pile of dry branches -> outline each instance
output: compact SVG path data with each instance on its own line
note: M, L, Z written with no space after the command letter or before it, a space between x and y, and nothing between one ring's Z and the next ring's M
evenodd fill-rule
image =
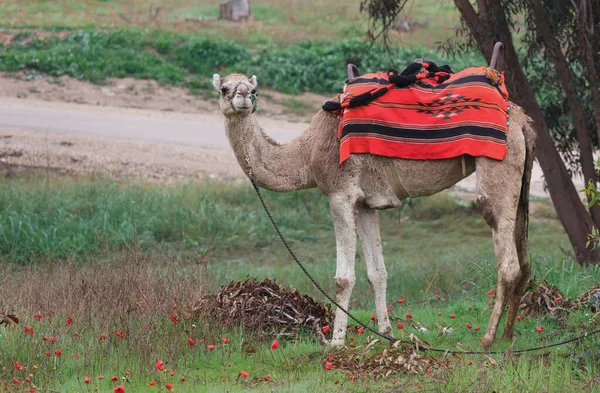
M337 370L342 371L354 376L361 377L367 377L371 379L380 378L386 378L393 374L410 373L420 374L431 373L433 370L450 368L450 360L446 357L435 357L418 354L412 345L398 341L381 351L381 341L374 340L362 346L352 349L345 349L334 352L329 358L333 366Z
M333 315L331 307L327 304L319 303L309 296L300 294L296 289L283 286L272 280L267 278L259 282L253 277L245 281L234 281L219 289L216 293L206 296L195 304L188 316L193 317L206 317L215 318L227 324L243 326L244 330L262 334L272 334L294 336L304 329L320 333L322 327L332 323Z
M563 298L558 289L544 281L536 283L534 279L530 279L528 283L521 301L519 314L525 317L536 317L548 314L555 316L558 319L562 319L568 315L569 311L577 309L579 305L577 301L573 302L568 299Z

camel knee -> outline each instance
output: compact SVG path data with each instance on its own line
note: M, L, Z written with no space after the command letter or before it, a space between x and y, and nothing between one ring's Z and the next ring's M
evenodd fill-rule
M387 274L386 270L382 270L376 269L378 270L368 271L367 276L368 276L368 280L374 292L377 288L385 288L387 284Z
M336 294L338 297L346 295L352 290L355 283L355 276L339 276L335 278L336 282Z
M522 274L521 270L519 266L508 266L500 268L499 275L500 275L499 280L502 286L507 290L505 294L508 295L515 289L516 289L517 285L521 282Z
M520 267L521 274L520 279L520 283L523 283L523 288L531 276L531 269L529 263L525 264L522 264Z

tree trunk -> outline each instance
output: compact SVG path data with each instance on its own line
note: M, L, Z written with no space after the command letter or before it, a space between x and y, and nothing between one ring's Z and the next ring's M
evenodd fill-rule
M490 0L478 0L479 7L484 7L479 14L490 16L485 19L481 18L474 9L469 0L453 0L482 52L487 58L491 58L495 41L501 41L505 44L504 59L508 72L506 74L506 85L513 100L525 109L535 122L535 128L537 132L537 143L536 156L540 164L559 218L568 236L575 253L578 263L583 264L587 262L596 263L600 261L600 249L593 250L586 247L587 237L592 231L594 225L591 217L582 203L564 164L555 146L546 122L532 90L519 62L508 24L505 18L504 10L500 9L501 5Z
M247 21L250 15L250 9L249 0L232 0L228 2L220 4L220 12L219 19L231 20L236 22L241 21Z
M584 109L578 97L578 93L576 87L575 77L570 69L566 59L555 36L549 24L546 23L545 13L542 5L539 0L535 0L531 3L537 27L544 41L544 46L547 53L551 56L560 80L562 87L566 94L573 124L579 144L581 164L586 186L591 181L596 186L598 181L593 154L593 142L587 127L586 116ZM595 204L590 208L590 212L595 225L600 228L600 206Z
M600 22L600 16L596 19L591 6L588 0L581 0L578 11L577 26L582 43L582 48L586 78L589 82L590 86L591 96L593 104L593 114L597 138L600 144L600 83L598 73L598 66L595 64L593 42L598 40L594 38L594 24L596 21ZM600 15L600 7L596 7L596 12ZM596 222L597 226L600 223Z

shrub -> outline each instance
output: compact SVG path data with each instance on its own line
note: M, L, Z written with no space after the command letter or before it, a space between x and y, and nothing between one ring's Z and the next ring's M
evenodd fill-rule
M292 45L283 48L272 46L253 49L222 40L209 40L166 33L129 30L99 31L87 30L73 33L65 38L36 39L24 44L19 42L7 47L0 47L0 70L12 72L29 71L55 76L64 75L101 84L110 77L131 77L154 79L164 84L182 84L192 79L209 78L216 72L224 74L234 72L258 75L261 85L287 93L299 93L305 91L332 94L340 91L347 76L346 67L347 62L355 63L364 73L395 68L401 70L417 58L424 57L438 63L450 63L456 71L468 65L483 64L483 59L476 55L451 61L431 49L415 50L393 49L389 52L380 46L371 46L359 40L350 40L342 42L323 42L311 41Z

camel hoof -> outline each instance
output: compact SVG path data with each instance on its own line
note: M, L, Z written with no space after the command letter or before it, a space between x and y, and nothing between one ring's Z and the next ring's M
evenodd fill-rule
M482 345L485 350L489 350L491 347L493 342L493 338L492 338L485 336L484 337L480 339L480 341Z
M513 338L513 332L512 330L510 331L505 330L502 334L501 337L501 339L506 340L512 340Z
M388 337L392 337L392 330L391 326L388 326L380 330L379 331L380 334L385 336Z

